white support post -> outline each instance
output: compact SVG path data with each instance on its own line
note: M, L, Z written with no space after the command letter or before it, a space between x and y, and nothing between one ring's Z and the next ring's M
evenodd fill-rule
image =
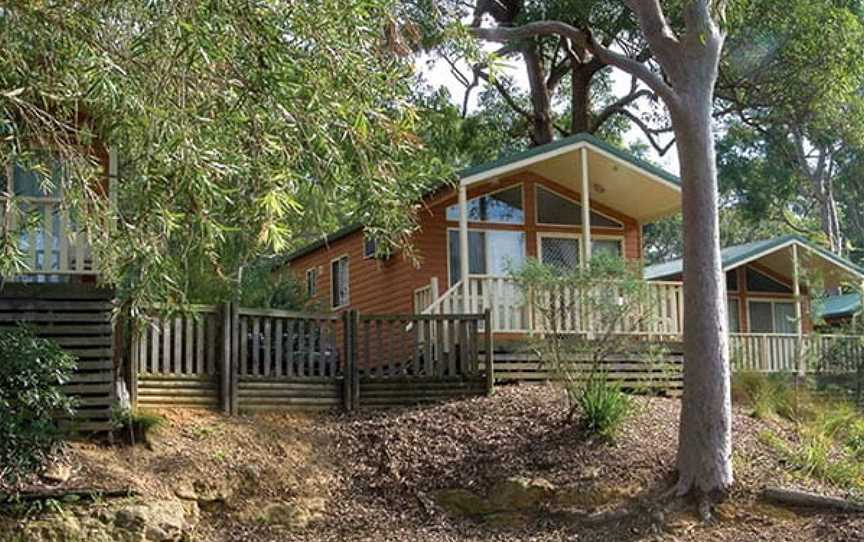
M582 228L583 250L582 267L586 267L591 258L591 236L590 213L590 202L589 193L590 185L589 181L587 148L583 147L581 150L581 191L582 215Z
M796 324L798 368L799 376L803 377L806 373L805 360L804 351L802 311L800 291L800 277L798 247L794 242L792 248L793 272L793 289Z
M460 277L462 281L462 309L463 313L469 313L469 273L470 269L469 262L469 244L468 225L467 202L467 190L464 185L460 185L458 197L459 213L459 239L460 261Z

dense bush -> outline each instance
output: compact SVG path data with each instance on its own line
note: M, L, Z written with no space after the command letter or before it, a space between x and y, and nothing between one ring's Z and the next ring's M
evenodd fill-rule
M62 393L60 386L68 380L75 366L75 359L60 349L54 342L36 337L24 327L10 330L0 330L0 481L13 481L19 476L38 467L56 444L61 435L56 421L58 416L71 415L73 410L73 401Z

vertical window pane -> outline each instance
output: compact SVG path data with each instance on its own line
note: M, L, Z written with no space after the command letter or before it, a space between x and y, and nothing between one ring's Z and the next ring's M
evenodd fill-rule
M38 172L34 169L28 168L19 164L15 164L12 169L13 187L15 195L21 197L58 197L60 194L60 183L62 172L60 165L56 160L52 160L48 168L48 173L50 177L45 176L45 171Z
M730 332L735 333L740 332L740 322L739 303L738 299L728 299L727 309L728 321L728 327Z
M541 237L541 261L545 264L549 265L563 272L572 271L578 267L580 258L579 239L574 238L554 237Z
M486 247L488 274L500 276L506 275L512 270L518 269L524 261L525 234L520 232L488 231L486 235Z
M794 303L784 302L777 302L773 304L774 310L774 314L775 332L780 333L797 333L797 326L795 318L795 310Z
M485 232L479 231L468 231L469 245L469 273L474 274L484 274L487 272L486 263L486 249ZM450 286L456 284L461 278L461 264L459 244L459 234L458 230L448 230L448 239L450 267Z
M749 323L750 331L756 333L771 333L774 331L773 326L773 314L771 302L749 301Z
M333 308L339 307L347 304L349 299L349 287L348 258L343 257L331 263L331 295L332 301L331 303Z

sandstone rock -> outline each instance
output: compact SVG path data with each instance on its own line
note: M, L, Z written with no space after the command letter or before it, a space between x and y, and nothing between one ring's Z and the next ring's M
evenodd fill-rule
M526 526L532 517L528 514L523 512L517 512L509 511L507 512L499 512L488 514L482 517L484 523L490 526L500 528L518 528Z
M198 495L192 484L187 481L182 481L175 485L174 490L174 494L179 498L184 500L197 501L198 499Z
M493 509L501 511L525 510L537 508L542 503L549 500L554 494L556 487L548 481L541 478L512 477L495 483L490 493L489 503Z
M451 515L458 516L478 516L491 513L493 509L485 499L466 489L447 489L433 492L431 496L435 503Z
M273 525L277 525L293 529L300 529L305 528L312 523L321 519L326 508L326 500L316 497L301 498L289 503L273 503L266 506L260 516L260 520Z
M224 480L212 481L196 480L192 485L192 490L196 495L196 499L200 504L219 503L224 503L232 496L233 492L232 488Z
M186 534L194 529L197 524L197 506L192 510L188 503L177 501L159 501L127 505L117 510L115 518L114 527L128 533L117 533L127 539L135 539L127 535L143 535L144 540L155 542L174 542L182 540Z
M59 464L53 464L42 474L42 478L48 482L54 484L60 484L64 483L70 479L72 474L71 466Z

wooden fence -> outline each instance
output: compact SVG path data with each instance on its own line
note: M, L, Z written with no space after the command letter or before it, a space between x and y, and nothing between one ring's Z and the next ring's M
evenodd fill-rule
M643 349L636 349L607 355L595 365L587 354L576 353L565 356L565 363L571 364L566 369L566 373L572 375L579 374L587 376L593 371L602 371L606 378L621 385L625 390L634 391L679 395L683 387L683 356L681 343L676 342L658 343L663 347L662 351L650 352ZM534 353L524 349L518 349L507 351L497 351L494 355L494 377L497 382L540 382L560 379L564 373L557 371L551 362L542 360Z
M54 284L46 285L17 284L5 286L0 292L0 327L10 327L23 324L33 329L37 336L52 340L78 359L77 368L70 381L62 390L73 397L76 403L76 416L68 422L74 432L106 431L111 429L111 409L115 401L113 354L112 291L84 285Z
M480 342L491 341L491 333L478 331L489 314L433 316L403 315L362 315L349 310L343 316L245 308L230 304L222 306L197 306L189 313L167 317L153 316L132 338L133 389L131 394L135 405L154 408L177 407L219 408L227 413L281 409L329 409L338 407L381 406L418 403L486 392L491 381L479 372Z

